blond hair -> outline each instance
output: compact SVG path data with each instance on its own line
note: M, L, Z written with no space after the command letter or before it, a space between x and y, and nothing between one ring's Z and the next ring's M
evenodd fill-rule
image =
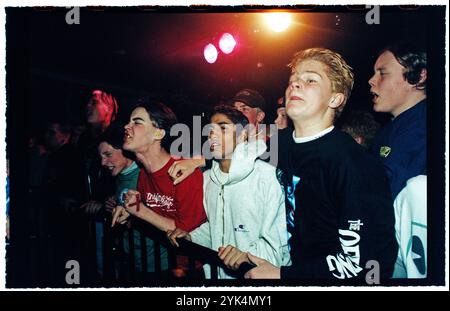
M344 94L344 100L341 106L336 110L335 119L337 119L342 112L349 97L354 83L354 76L352 67L349 66L340 54L325 48L311 48L309 49L303 50L296 53L291 61L288 65L288 67L293 68L299 63L305 60L315 60L320 62L326 66L326 73L331 82L332 91L336 93L340 93Z

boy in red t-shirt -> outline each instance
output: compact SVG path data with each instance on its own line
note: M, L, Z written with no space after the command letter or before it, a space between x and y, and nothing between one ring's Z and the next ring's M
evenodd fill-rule
M198 169L182 183L174 185L168 171L174 161L169 152L170 148L170 127L176 123L176 117L170 108L159 102L142 101L137 106L131 114L129 123L125 127L125 133L123 149L134 152L137 160L141 163L143 167L140 172L138 180L138 191L130 190L124 195L124 208L116 208L113 217L113 224L117 222L123 223L131 214L149 223L160 230L165 232L179 228L190 231L197 227L207 219L203 206L203 175ZM182 268L186 267L184 259L178 266Z

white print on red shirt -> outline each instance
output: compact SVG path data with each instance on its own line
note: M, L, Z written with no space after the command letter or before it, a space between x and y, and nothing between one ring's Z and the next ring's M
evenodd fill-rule
M164 195L157 193L147 193L146 198L145 205L151 208L153 208L157 207L166 212L175 212L176 210L174 206L174 198L170 197L171 196Z

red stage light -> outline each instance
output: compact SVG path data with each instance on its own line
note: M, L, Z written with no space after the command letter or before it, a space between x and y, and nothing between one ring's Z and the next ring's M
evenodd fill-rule
M215 62L216 61L218 56L218 52L216 48L213 44L209 43L211 44L206 45L204 49L204 56L207 62L211 64Z
M224 33L221 37L219 42L219 46L222 52L226 54L227 54L231 53L236 45L236 42L234 38L231 34L227 33Z

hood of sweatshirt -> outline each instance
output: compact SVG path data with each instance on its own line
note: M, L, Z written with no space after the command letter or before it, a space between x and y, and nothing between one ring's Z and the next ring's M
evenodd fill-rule
M229 185L237 183L246 178L254 169L256 159L264 153L267 147L263 140L259 139L251 142L244 142L237 145L232 155L230 169L228 174L221 172L218 161L213 161L210 176L211 180L218 185Z

